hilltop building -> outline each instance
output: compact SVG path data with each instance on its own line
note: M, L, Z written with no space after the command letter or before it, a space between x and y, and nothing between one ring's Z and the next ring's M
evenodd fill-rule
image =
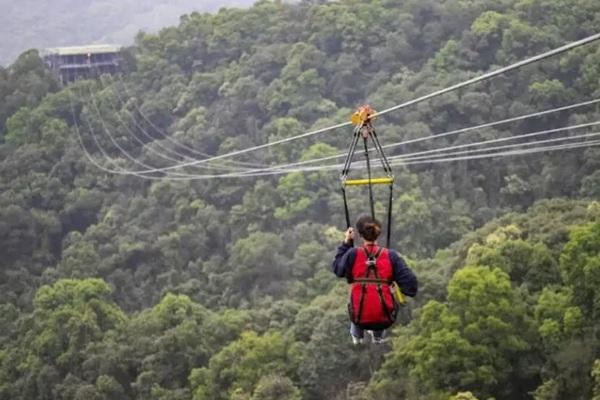
M42 54L43 59L48 68L54 72L63 85L81 79L85 79L105 74L113 74L119 71L122 59L121 54L121 46L113 45L88 45L90 46L66 47L50 48L43 51Z

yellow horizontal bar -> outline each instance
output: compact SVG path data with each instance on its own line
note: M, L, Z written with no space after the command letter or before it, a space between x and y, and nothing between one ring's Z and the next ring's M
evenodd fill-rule
M343 183L347 186L365 185L372 184L389 184L394 182L394 178L388 177L384 177L386 178L382 178L362 179L347 180Z

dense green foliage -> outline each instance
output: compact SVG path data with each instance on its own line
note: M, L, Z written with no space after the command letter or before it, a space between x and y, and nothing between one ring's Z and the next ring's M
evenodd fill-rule
M529 399L600 399L600 342L595 334L600 323L600 203L600 151L596 148L531 156L396 168L397 189L392 246L405 254L419 277L421 292L402 313L401 322L385 346L352 347L347 336L346 287L327 271L345 220L335 172L294 173L281 176L229 180L163 181L104 173L88 161L76 135L78 126L86 148L96 160L121 157L105 167L144 168L125 159L115 143L143 163L168 166L164 148L194 154L172 145L174 139L207 154L220 154L346 120L354 107L366 101L380 109L458 82L485 71L593 33L600 20L600 4L592 0L409 0L366 2L303 2L293 5L261 1L249 10L224 10L214 15L193 13L157 35L139 34L124 77L105 77L59 89L32 51L0 74L0 307L0 399L239 399ZM588 46L481 85L376 120L378 131L384 143L418 137L580 101L600 94L600 49ZM348 131L337 131L237 158L252 163L289 162L334 154L347 146ZM592 107L435 141L439 147L594 120L599 113ZM367 210L364 194L355 191L350 200L353 217ZM431 142L421 142L391 152L431 149Z

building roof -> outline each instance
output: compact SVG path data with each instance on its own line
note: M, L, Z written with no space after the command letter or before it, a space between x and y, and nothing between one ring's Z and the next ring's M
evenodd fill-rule
M44 50L43 53L45 55L55 54L60 56L67 55L93 54L110 53L115 53L121 50L122 46L118 45L99 44L97 45L78 46L70 47L63 47L49 48Z

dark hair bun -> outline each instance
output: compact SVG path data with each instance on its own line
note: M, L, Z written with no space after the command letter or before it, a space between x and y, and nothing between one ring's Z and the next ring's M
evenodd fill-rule
M359 233L365 240L372 241L376 240L381 233L382 229L379 221L369 216L363 216L357 221L356 225Z
M367 235L377 237L379 236L381 232L381 228L374 223L368 223L370 224L366 224L364 227L365 234L369 234Z

